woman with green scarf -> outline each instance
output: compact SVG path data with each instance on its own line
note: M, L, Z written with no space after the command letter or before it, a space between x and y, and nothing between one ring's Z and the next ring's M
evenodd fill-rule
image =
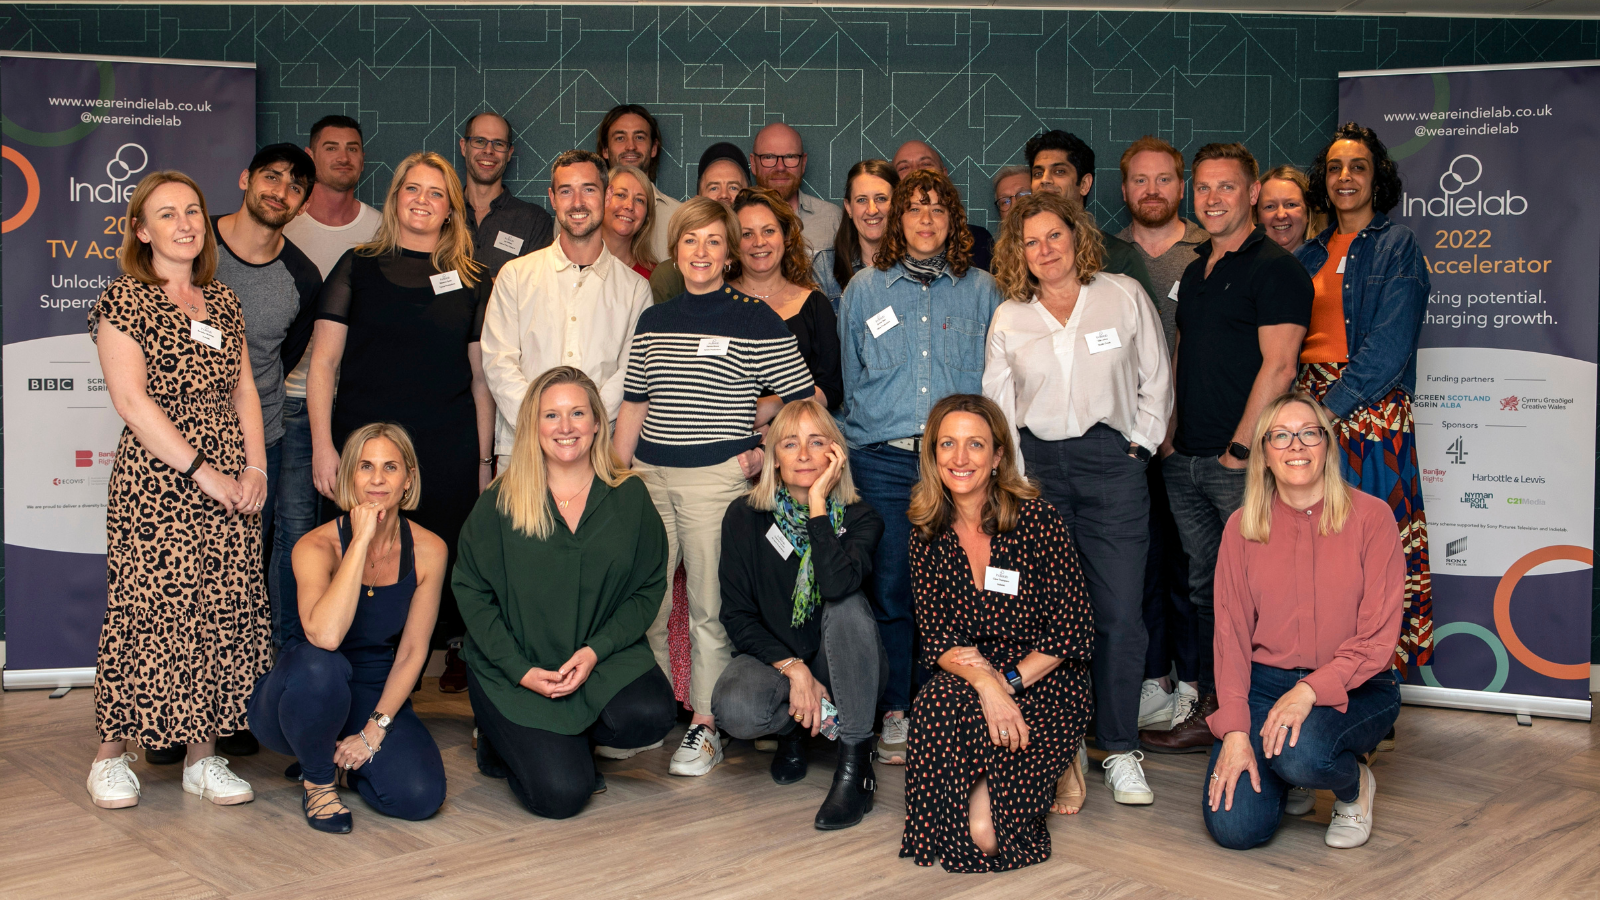
M814 399L788 403L771 423L760 481L747 495L733 502L724 516L719 574L722 596L720 618L736 654L715 685L711 704L717 724L732 737L746 739L779 735L771 774L779 785L802 781L807 771L807 739L824 732L837 743L838 762L830 792L814 819L817 829L834 830L856 825L873 804L872 729L888 664L870 605L862 591L884 526L881 516L858 497L850 475L846 444L832 417Z

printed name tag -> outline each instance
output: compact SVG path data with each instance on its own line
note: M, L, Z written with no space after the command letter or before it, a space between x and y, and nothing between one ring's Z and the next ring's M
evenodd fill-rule
M875 339L880 338L880 336L900 323L892 307L887 307L867 320L867 325L870 332Z
M778 526L774 524L770 528L765 537L778 552L781 558L786 560L794 551L794 547L782 533Z
M456 270L446 272L430 276L430 281L436 295L461 289L463 285Z
M524 243L523 239L514 236L500 230L493 246L497 249L504 251L515 256L519 254Z
M1018 595L1019 571L1001 569L993 567L986 567L985 576L985 590L998 592L1013 596Z
M1179 299L1179 290L1181 282L1175 280L1168 295L1169 299L1176 301Z
M221 330L197 320L191 320L191 338L214 349L221 349L223 336Z
M1084 335L1090 354L1095 354L1112 349L1116 349L1122 347L1115 327Z
M1341 257L1336 268L1336 273L1343 274L1346 270L1346 261L1347 257Z
M725 356L729 348L729 338L702 338L699 342L697 350L697 356Z

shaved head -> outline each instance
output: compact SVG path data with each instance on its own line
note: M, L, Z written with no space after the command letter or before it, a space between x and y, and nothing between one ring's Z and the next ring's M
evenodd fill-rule
M892 163L897 172L902 178L912 171L925 169L948 175L948 171L939 153L929 144L920 140L910 140L901 145L894 156Z
M798 131L782 122L774 122L764 127L757 133L750 156L751 169L759 185L774 190L793 205L806 169L806 160L801 137ZM769 158L765 161L760 158L764 155Z

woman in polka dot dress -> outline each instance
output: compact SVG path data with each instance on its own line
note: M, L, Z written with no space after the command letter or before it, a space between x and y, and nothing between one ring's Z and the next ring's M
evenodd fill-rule
M937 671L913 701L905 794L908 815L900 855L953 872L1003 871L1042 862L1051 854L1046 818L1056 783L1077 751L1093 708L1087 667L1093 645L1093 620L1085 585L1067 529L1053 508L1017 472L1010 432L1002 412L992 401L977 395L951 395L931 409L921 450L921 481L913 490L909 514L914 529L910 549L913 596L924 664Z

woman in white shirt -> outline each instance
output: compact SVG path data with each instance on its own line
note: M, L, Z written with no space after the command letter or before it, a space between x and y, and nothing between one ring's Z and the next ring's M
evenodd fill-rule
M989 329L983 391L1001 406L1017 433L1021 463L1068 525L1087 580L1097 638L1092 667L1096 706L1095 738L1108 755L1102 764L1106 783L1118 803L1145 805L1154 801L1140 764L1138 712L1147 634L1142 619L1143 582L1148 542L1149 498L1145 466L1164 438L1174 402L1169 356L1156 308L1137 280L1101 271L1104 255L1102 236L1079 202L1057 193L1037 192L1018 201L1007 217L995 249L994 272L1007 300L996 310ZM1073 764L1062 778L1054 810L1071 814L1081 808L1085 792L1080 767Z

